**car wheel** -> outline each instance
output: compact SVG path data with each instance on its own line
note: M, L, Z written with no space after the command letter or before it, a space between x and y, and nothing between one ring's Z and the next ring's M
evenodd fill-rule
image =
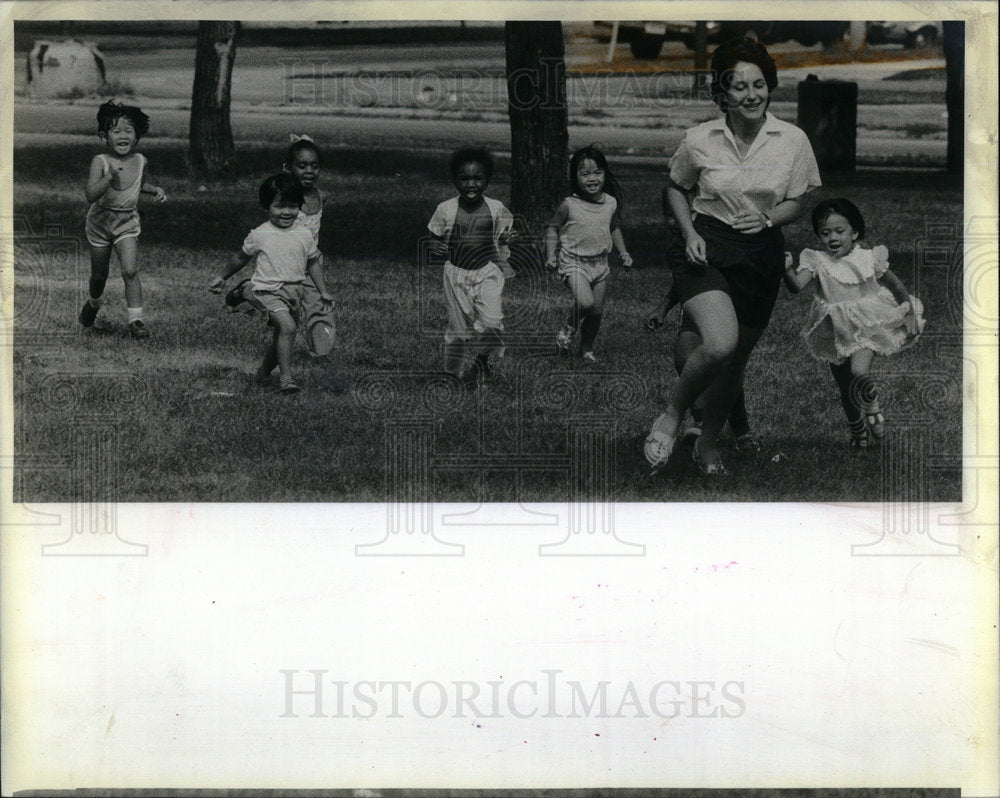
M910 34L906 39L905 46L910 49L918 49L933 46L937 43L937 31L932 27L924 27Z
M845 40L846 31L842 30L841 31L833 34L826 34L819 39L824 49L830 49L841 43Z
M661 51L663 43L663 39L654 37L644 36L631 41L630 46L633 56L640 59L653 59L658 57Z

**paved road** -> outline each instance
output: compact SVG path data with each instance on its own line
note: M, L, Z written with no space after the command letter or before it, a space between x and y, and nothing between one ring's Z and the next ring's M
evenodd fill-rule
M423 118L410 119L348 116L297 112L291 109L269 112L264 109L245 109L232 112L233 134L238 141L285 143L290 131L308 132L331 148L356 148L361 145L373 148L449 151L461 143L476 140L502 154L509 148L509 127L506 121L468 121L459 119ZM67 135L82 141L96 141L96 135L87 133L93 125L93 107L74 105L53 106L18 104L15 108L15 147ZM569 131L571 147L599 141L610 154L667 158L683 137L684 128L626 128L615 126L571 125ZM888 129L858 137L858 163L944 164L946 141L939 139L903 138ZM190 113L186 109L158 108L152 115L156 138L186 141ZM795 119L794 107L775 107L776 113L787 119Z
M358 142L386 148L448 149L460 141L479 140L502 153L509 145L502 42L464 44L359 46L296 49L261 47L240 49L234 74L232 122L236 138L243 141L285 141L289 131L309 132L333 146L356 146ZM570 76L571 145L598 142L615 154L659 158L671 153L687 128L716 114L714 106L689 88L686 74L627 74ZM840 65L782 71L773 109L780 118L796 120L795 84L809 73L860 82L858 155L861 162L907 162L944 163L943 81L885 81L899 72L938 67L937 61L923 59L910 62ZM109 53L109 78L125 77L153 118L153 136L186 140L194 56L190 48L145 51L128 50ZM92 103L17 101L13 120L18 144L29 141L23 134L53 133L89 136L94 124ZM23 58L14 62L23 73Z

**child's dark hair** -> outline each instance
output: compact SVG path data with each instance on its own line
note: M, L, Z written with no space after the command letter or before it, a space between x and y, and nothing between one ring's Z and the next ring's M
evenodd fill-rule
M817 204L813 210L811 219L814 232L818 235L820 227L830 214L835 213L840 215L847 219L854 231L858 233L859 238L865 238L865 223L860 211L853 203L844 198L835 198L822 201Z
M623 203L620 186L611 171L606 158L600 148L592 144L575 151L571 157L569 169L569 174L571 193L579 194L579 187L577 179L577 173L584 160L592 160L604 174L604 184L603 191L616 199L618 203L618 210L621 214Z
M457 177L458 173L462 166L470 162L479 163L483 168L487 180L491 179L494 167L493 159L490 153L483 148L473 147L464 147L455 151L452 155L450 161L450 172L453 178Z
M319 149L313 140L309 138L301 137L292 142L287 151L284 162L286 166L291 166L294 162L300 153L306 150L312 150L315 154L319 165L322 166L322 155Z
M102 104L98 109L97 116L98 131L105 134L113 128L119 119L126 119L133 127L137 140L144 136L149 130L149 117L137 107L121 104L113 100Z
M304 195L302 186L296 177L286 172L281 172L268 177L261 185L258 193L260 205L266 209L278 198L295 203L301 206L304 202Z

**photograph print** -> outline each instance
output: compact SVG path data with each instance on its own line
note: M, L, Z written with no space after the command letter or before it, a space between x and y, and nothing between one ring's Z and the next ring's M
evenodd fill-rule
M964 24L960 22L580 22L14 21L14 500L20 502L785 502L956 502L962 497L963 376L963 124Z

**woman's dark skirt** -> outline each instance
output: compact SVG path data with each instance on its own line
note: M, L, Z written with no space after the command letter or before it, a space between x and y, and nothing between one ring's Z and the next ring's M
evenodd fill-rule
M769 228L755 234L743 234L713 217L698 215L694 221L695 230L704 238L706 245L707 266L687 262L685 258L672 257L673 283L671 298L673 302L685 303L695 296L713 290L722 291L730 296L738 320L741 325L763 330L768 324L779 290L784 267L784 237L778 228Z

